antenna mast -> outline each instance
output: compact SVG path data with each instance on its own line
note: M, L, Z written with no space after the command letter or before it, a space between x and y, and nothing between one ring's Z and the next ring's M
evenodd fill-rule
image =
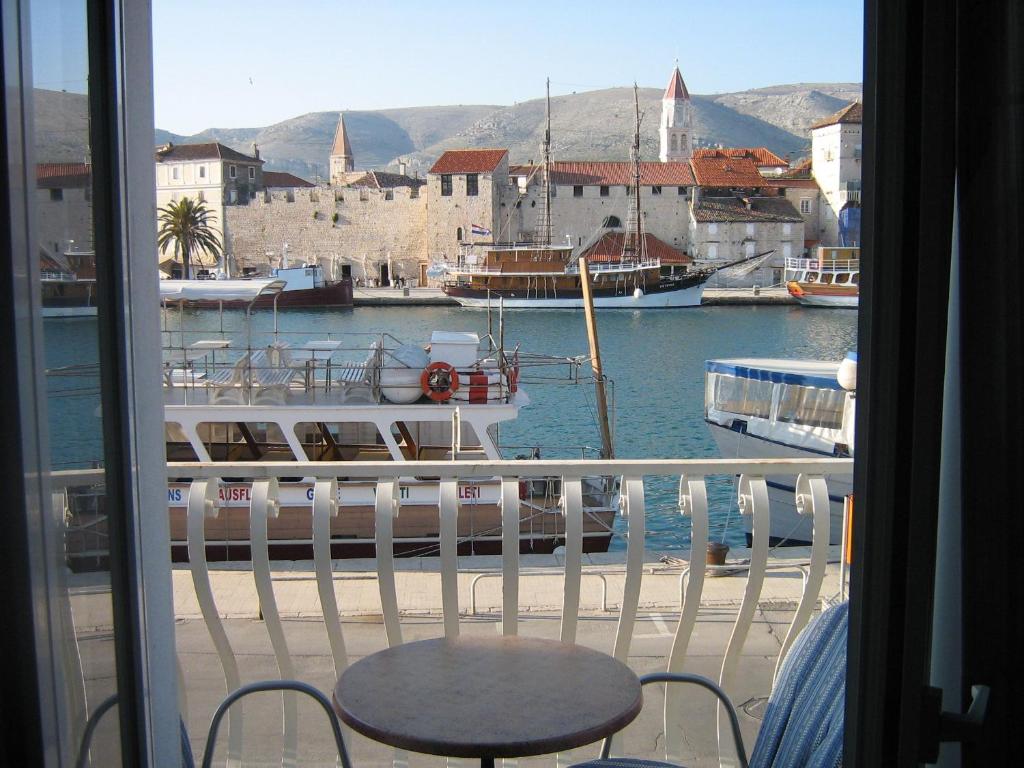
M630 152L630 159L633 165L633 185L623 244L623 260L631 258L642 260L646 255L646 241L643 235L642 215L640 201L641 162L640 157L640 129L642 117L639 109L638 88L634 82L635 124L634 137Z

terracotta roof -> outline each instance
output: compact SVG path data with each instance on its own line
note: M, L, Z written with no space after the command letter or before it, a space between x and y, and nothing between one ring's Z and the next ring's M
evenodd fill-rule
M436 174L469 173L485 173L493 171L507 154L507 149L461 149L445 151L427 173Z
M287 172L267 171L263 171L263 178L264 188L300 188L315 187L313 183Z
M339 118L331 152L331 156L343 156L352 158L353 154L344 123L344 118L343 113L339 113Z
M673 99L680 99L689 100L690 96L677 65L674 70L662 100Z
M753 197L745 199L732 197L728 198L702 198L693 210L693 216L697 222L769 222L801 223L803 219L790 201L783 197ZM749 200L750 208L746 207Z
M766 179L766 186L778 188L803 188L807 189L818 190L819 186L816 180L812 178L798 178L782 176Z
M595 243L586 250L584 254L591 262L615 262L621 259L625 234L621 232L610 231L606 233ZM693 262L692 258L685 253L675 248L649 233L644 234L647 252L650 257L660 259L663 264L689 264Z
M391 189L399 187L417 188L426 184L425 180L412 177L405 175L379 171L369 171L362 175L345 182L345 186L356 187L363 187L375 189Z
M627 186L633 183L633 164L629 162L599 161L557 161L552 164L552 182L559 185L592 185L605 186L622 185ZM691 186L695 183L692 170L687 162L640 162L640 182L642 186L662 185L667 186Z
M693 157L690 162L696 181L700 186L736 188L752 188L764 186L766 182L765 178L761 175L752 159L748 157L731 158L713 157Z
M739 148L695 149L692 157L699 158L709 157L738 158L748 157L753 160L758 167L789 167L788 162L765 147L756 147L752 148Z
M509 176L528 176L536 170L540 166L532 165L513 165L509 164Z
M211 159L217 159L248 163L263 164L263 160L239 152L218 142L208 142L210 143L187 144L178 145L168 144L156 149L156 162L177 161L191 161Z
M89 185L91 181L91 166L85 163L41 163L36 166L37 187L42 188L83 188Z
M775 178L792 179L811 179L812 163L810 158L805 158Z
M863 122L863 106L861 102L855 101L828 117L818 121L811 126L812 130L837 124L859 124Z

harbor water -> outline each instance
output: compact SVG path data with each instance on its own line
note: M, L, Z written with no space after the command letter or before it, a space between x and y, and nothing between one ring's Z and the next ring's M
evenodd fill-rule
M729 357L774 357L839 360L856 345L856 311L816 309L791 306L696 307L684 310L611 311L598 313L598 327L604 368L613 383L615 449L617 458L705 458L719 455L703 419L705 359ZM536 447L544 458L581 458L581 446L599 446L593 385L585 364L578 385L568 382L568 366L523 370L530 403L515 421L501 425L499 437L506 458L531 454ZM448 307L385 307L348 310L291 310L278 314L279 331L368 335L346 339L344 346L367 345L372 334L386 332L403 341L428 342L431 330L487 332L487 312ZM100 460L97 383L88 376L50 376L52 433L68 438L51 450L56 467L83 467ZM505 347L538 354L587 357L588 346L582 311L522 311L505 313ZM646 478L648 548L667 551L689 547L689 522L679 515L676 484L667 478ZM46 319L47 368L95 362L96 319ZM708 479L712 539L735 545L743 544L732 476ZM248 328L242 311L225 311L223 321L229 337L244 345L250 333L254 344L269 342L274 329L271 311L254 311ZM184 325L190 331L218 334L221 321L217 311L185 310ZM177 340L178 310L168 310L162 322ZM613 537L612 549L625 547L623 537ZM542 384L540 377L558 380Z

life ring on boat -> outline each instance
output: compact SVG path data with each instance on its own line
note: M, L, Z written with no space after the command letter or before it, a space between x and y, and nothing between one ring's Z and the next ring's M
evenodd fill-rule
M441 402L448 401L459 388L459 375L454 366L442 361L430 363L423 371L420 381L422 390L427 397L434 401Z

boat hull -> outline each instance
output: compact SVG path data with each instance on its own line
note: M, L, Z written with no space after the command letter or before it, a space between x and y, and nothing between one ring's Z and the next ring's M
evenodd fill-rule
M559 296L524 296L522 291L485 291L462 286L450 285L444 287L444 292L464 307L479 308L494 307L500 299L504 309L583 309L582 292L559 292ZM703 283L695 285L658 288L636 295L632 293L624 295L605 294L598 291L594 291L594 307L601 309L630 309L694 307L701 304L704 287Z
M353 294L351 280L345 279L322 287L282 291L276 298L276 305L278 309L288 308L349 307L353 306ZM247 300L218 301L212 300L185 300L181 302L173 299L169 302L175 305L182 303L187 307L216 309L221 307L228 308L245 308L251 303ZM275 296L260 296L253 304L253 308L273 308L275 304Z
M770 506L770 541L772 545L805 545L812 542L813 523L809 516L800 515L796 510L795 493L796 477L789 475L766 476ZM713 422L707 422L709 430L718 447L721 457L758 459L769 458L821 459L830 456L820 452L783 444L731 429ZM852 493L852 476L831 476L827 480L830 503L830 544L840 544L842 540L843 524L843 503L846 496ZM744 516L743 523L749 540L752 521L748 516Z
M801 304L807 306L845 308L857 308L859 304L859 291L857 287L841 286L830 286L825 284L805 283L792 281L786 285L790 294Z

